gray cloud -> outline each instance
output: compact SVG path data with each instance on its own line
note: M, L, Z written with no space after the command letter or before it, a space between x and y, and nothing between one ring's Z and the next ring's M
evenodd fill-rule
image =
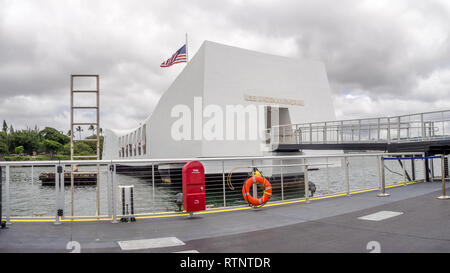
M450 107L450 53L449 40L450 8L446 1L363 1L359 0L337 1L214 1L64 1L20 1L0 0L0 117L19 126L53 126L67 130L69 121L69 76L73 73L95 73L101 75L102 128L133 128L148 115L160 96L183 68L183 64L162 70L158 65L184 43L184 33L189 32L190 42L189 51L192 57L204 39L290 57L322 60L326 65L333 93L337 115L344 118L378 115L388 115Z

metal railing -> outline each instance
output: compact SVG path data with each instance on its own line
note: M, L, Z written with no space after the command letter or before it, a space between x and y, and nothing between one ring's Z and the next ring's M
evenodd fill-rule
M366 153L360 154L310 155L216 158L146 159L125 160L61 161L45 161L0 162L4 182L3 203L3 215L6 222L35 219L47 220L58 223L62 221L78 219L99 219L115 221L122 216L118 194L119 185L134 185L134 209L136 217L177 210L175 195L181 191L181 168L187 161L198 160L206 167L206 201L208 209L246 205L241 192L242 185L256 166L270 181L274 190L270 202L281 202L287 200L303 200L308 202L314 198L341 195L349 195L354 192L372 189L380 189L381 181L381 172L380 163L382 157L399 157L402 165L395 161L387 162L386 185L404 184L425 179L425 159L411 160L411 165L406 164L408 158L425 155L420 153ZM70 171L76 163L80 173L86 173L100 171L99 181L90 185L76 185L72 187L68 182L66 172ZM39 176L44 172L54 172L55 176L50 187L39 183ZM262 189L255 188L253 194L262 195ZM407 178L406 171L411 175L412 179ZM230 183L234 186L235 190L231 190ZM227 179L232 171L231 180ZM312 181L315 186L309 185Z
M400 143L439 140L450 139L450 110L443 111L438 111L396 116L361 119L342 120L294 124L276 126L266 131L266 141L273 144L324 144L357 143L361 142L368 143Z

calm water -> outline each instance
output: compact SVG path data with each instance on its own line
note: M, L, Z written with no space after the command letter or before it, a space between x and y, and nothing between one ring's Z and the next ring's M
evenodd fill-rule
M54 167L34 167L32 177L30 167L10 168L10 188L11 216L53 216L55 209L55 191L53 186L42 186L38 176L42 171L54 171ZM147 175L130 176L117 174L118 185L134 185L135 213L167 211L177 210L177 206L173 201L175 194L181 191L181 186L170 186L159 183L152 184L151 176ZM360 157L356 158L349 158L349 170L350 190L354 190L378 187L376 162L374 157ZM330 167L309 172L309 179L316 184L317 190L316 195L344 192L345 186L344 169L340 167ZM96 186L74 186L74 215L96 215ZM213 207L224 206L222 178L219 174L217 184L206 185L207 207ZM226 186L225 201L227 205L233 205L244 204L241 194L241 185L234 185L236 190L232 191ZM107 213L106 174L106 168L102 168L100 183L100 206L102 215ZM303 197L304 190L297 187L284 189L284 199ZM386 170L386 184L403 183L403 177ZM65 215L70 215L70 186L65 186ZM397 161L386 161L386 167L395 172L402 173L402 169ZM423 178L423 160L416 160L416 179ZM274 189L272 200L281 200L281 189ZM434 165L436 174L440 174L440 165L437 159ZM3 170L3 200L5 201L5 179ZM411 174L411 163L407 161L406 170ZM5 214L5 202L2 208Z

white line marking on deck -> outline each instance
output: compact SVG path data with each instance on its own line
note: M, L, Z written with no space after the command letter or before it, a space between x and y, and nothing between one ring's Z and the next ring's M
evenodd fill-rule
M173 252L176 253L199 253L199 251L195 250L184 250L186 251Z
M360 217L357 218L363 220L375 221L379 221L398 216L403 214L403 212L385 211L379 211L379 212L367 215Z
M185 245L185 243L177 238L175 237L162 237L164 238L144 239L140 240L118 241L118 243L122 250L136 250L154 248L160 248L176 246Z

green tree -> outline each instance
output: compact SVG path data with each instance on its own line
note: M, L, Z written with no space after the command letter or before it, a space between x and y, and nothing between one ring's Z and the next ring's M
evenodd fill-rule
M41 138L58 142L63 145L69 142L70 142L70 138L57 130L53 128L49 127L44 127L46 128L42 130L38 133L41 137Z
M5 134L7 134L8 130L8 126L5 120L3 120L3 128L2 129Z
M82 126L78 126L77 128L76 126L76 131L79 132L80 140L81 138L81 132L84 130L80 127Z
M15 149L15 154L19 154L19 155L23 153L24 151L24 147L22 146L17 146Z
M63 149L63 145L60 143L52 140L46 139L43 142L44 147L45 151L50 153L50 157L53 158L54 153L58 153L57 152L62 150Z
M91 124L88 129L88 130L92 131L93 136L94 134L96 129L95 128L92 124Z

